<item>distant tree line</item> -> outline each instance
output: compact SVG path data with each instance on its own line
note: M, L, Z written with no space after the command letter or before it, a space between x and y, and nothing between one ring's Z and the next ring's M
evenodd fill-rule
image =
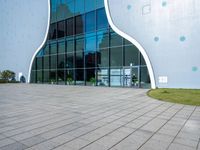
M16 83L16 77L15 79L16 75L13 71L9 70L5 70L1 72L0 70L0 83Z

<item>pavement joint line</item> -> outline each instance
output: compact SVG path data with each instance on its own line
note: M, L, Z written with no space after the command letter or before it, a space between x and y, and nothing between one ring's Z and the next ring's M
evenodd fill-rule
M49 140L62 135L68 133L72 131L74 131L85 126L87 126L91 124L96 122L97 121L102 120L113 115L114 114L118 113L127 109L128 108L125 108L121 110L112 114L97 120L96 120L84 125L84 126L79 127L68 131L58 135L54 137L48 139L42 142L40 143L42 143ZM58 128L52 129L39 134L33 136L37 136L42 134L47 133L50 131L52 131L63 127L66 126L65 124L64 126L62 126ZM70 125L74 123L77 123L81 120L77 121L76 121L72 123L68 124L67 125ZM134 107L140 105L142 105L142 103L138 103L138 105L134 105ZM6 138L9 138L14 139L12 137L14 136L11 136ZM105 114L107 112L106 110ZM17 135L19 135L18 133ZM39 142L38 144L40 144Z
M168 146L166 150L168 150L171 145L174 141L183 128L187 122L194 112L196 110L197 106L195 106L193 110L188 117L184 123L181 127L177 134L176 134L171 142ZM185 106L184 105L184 107L185 107Z
M19 133L11 136L7 136L3 133L10 131L20 129L24 127L15 128L17 129L8 130L4 132L2 132L0 133L7 137L11 137L17 135L30 131L44 127L49 126L47 125L52 125L53 124L58 123L58 121L51 123L50 124L46 125L36 128L26 131ZM116 108L121 107L123 106L119 105L121 106L118 106L119 104L114 105L117 107L112 106L110 106L115 108L111 108L112 109L107 108L108 110L105 110L104 112L100 112L102 113L100 114L105 113L109 110L116 109ZM67 120L74 119L75 118L79 118L79 116L75 117L73 117L64 119L59 121L60 122ZM90 112L86 113L86 114L97 111L98 110L100 110L98 109L96 110L94 110ZM64 125L64 126L72 124L71 122L70 124L68 124ZM83 118L83 120L86 119L90 119L88 118ZM128 104L124 104L122 105L124 106ZM74 121L74 123L76 122L78 121ZM25 128L27 126L26 124ZM131 105L130 108L132 107ZM92 117L94 117L93 115ZM37 122L36 124L38 124Z
M160 128L157 128L159 129L155 131L152 136L151 136L137 149L140 150L138 149L142 148L142 145L143 147L145 143L146 144L157 132L158 134L158 131L168 123L174 116L184 108L184 106L181 107L183 108L181 108L176 112L175 113L172 117L165 122ZM157 115L156 119L158 117ZM155 118L154 117L154 119L155 119Z
M152 111L154 109L163 105L165 103L162 103L160 104L149 111L148 112ZM113 132L126 125L127 123L126 124L121 126L114 130L108 133L109 134ZM58 146L54 148L56 148L70 142L74 140L73 138L72 140L68 141L63 144L62 144ZM93 143L98 140L98 139L94 141L79 149L82 149ZM131 122L144 115L145 114L140 115L139 117L135 118L130 121ZM81 138L80 137L85 135L89 133L86 133L86 134L84 134L80 136L77 138ZM139 109L135 111L136 112L139 110L143 109L141 108L139 108ZM113 121L109 123L110 124L116 121L116 120ZM117 120L121 119L122 117L126 117L124 116L123 116L118 119ZM133 113L135 112L130 112L132 113L127 114L129 115ZM101 138L107 135L107 134L101 137ZM150 106L148 105L146 106L144 107L146 107ZM103 126L109 125L107 124ZM97 130L96 128L95 130Z
M99 108L97 109L91 110L91 112L96 111L99 109L100 110L103 108ZM37 118L38 117L28 120L29 121L31 121ZM27 120L19 122L18 123L22 123L27 121ZM44 117L49 115L50 114L45 114L44 116ZM110 102L111 105L113 102ZM52 114L55 114L53 111ZM44 114L44 113L45 112L41 113L42 114ZM122 103L124 102L119 102ZM117 105L120 103L116 104ZM111 107L113 106L112 104ZM39 116L38 119L40 118ZM104 105L103 103L102 105ZM60 111L62 110L58 110ZM59 113L61 112L57 112ZM17 118L16 120L18 120ZM64 109L64 108L63 107L63 109ZM42 117L43 117L43 116L42 115ZM15 121L15 120L14 119L14 121ZM11 121L10 120L10 122L11 122ZM12 125L13 125L13 124L12 123ZM16 124L17 124L17 123L16 123Z
M163 103L161 103L161 104L154 108L149 111L146 112L134 119L130 121L116 129L111 132L110 132L94 141L81 148L80 149L80 150L83 149L93 143L106 136L121 128L125 126L129 123L133 122L134 120L138 119L148 113L158 108L163 105L165 104ZM123 138L115 144L113 145L109 148L107 149L109 150L124 140L128 137L133 133L137 131L139 130L137 129L139 129L145 125L152 120L154 119L150 119L150 120L139 128L138 128ZM172 104L170 107L169 105L169 108L173 106Z
M94 124L97 120L95 121L91 122L85 125L72 130L61 134L57 136L50 138L49 139L42 142L41 143L45 142L52 139L62 135L76 130L80 128L85 127L92 124L93 122ZM75 139L70 140L67 142L65 143L67 143L82 136L92 132L102 127L112 123L112 122L105 124L90 131L79 136L74 138ZM132 113L137 111L150 105L148 104L143 107L138 109L139 110L134 110ZM120 119L127 115L127 114L123 116L122 116L117 119L113 120L115 121ZM142 103L137 104L139 105L134 105L135 108L135 106L144 105ZM53 147L55 148L60 146L64 144L60 144L59 146ZM107 117L102 118L101 120L107 118ZM108 116L108 117L111 116L113 115L114 114ZM41 144L39 143L35 145ZM126 110L125 108L124 110ZM119 112L121 112L120 110ZM98 122L99 120L98 118L98 120Z

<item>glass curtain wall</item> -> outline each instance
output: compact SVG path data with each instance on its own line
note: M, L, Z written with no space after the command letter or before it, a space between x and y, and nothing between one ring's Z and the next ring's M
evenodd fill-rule
M124 67L137 66L139 69L139 77L138 81L141 87L147 87L150 85L150 81L147 68L143 58L137 48L117 34L111 29L108 23L105 11L103 0L51 0L51 22L47 41L43 48L40 50L35 59L32 67L31 80L32 83L46 83L55 84L78 85L107 86L124 86Z

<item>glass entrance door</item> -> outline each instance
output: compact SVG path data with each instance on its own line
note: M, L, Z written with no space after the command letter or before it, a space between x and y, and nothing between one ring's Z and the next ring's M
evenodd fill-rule
M138 88L140 85L140 81L139 83L140 79L139 80L140 75L139 66L127 66L129 67L124 67L123 70L123 86L126 87L134 87Z

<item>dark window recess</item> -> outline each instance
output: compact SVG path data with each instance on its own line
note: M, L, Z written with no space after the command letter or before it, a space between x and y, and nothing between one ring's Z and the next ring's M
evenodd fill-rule
M56 29L57 31L56 27L56 23L50 25L49 34L49 38L50 40L58 38L57 37L57 33Z
M74 18L71 18L67 20L66 23L66 36L69 36L74 35Z
M75 23L76 25L75 26L76 34L82 34L84 30L84 18L81 14L79 17L78 15L75 19Z
M58 38L61 38L65 36L65 21L60 21L62 22L58 22L58 32L57 35L58 33Z

